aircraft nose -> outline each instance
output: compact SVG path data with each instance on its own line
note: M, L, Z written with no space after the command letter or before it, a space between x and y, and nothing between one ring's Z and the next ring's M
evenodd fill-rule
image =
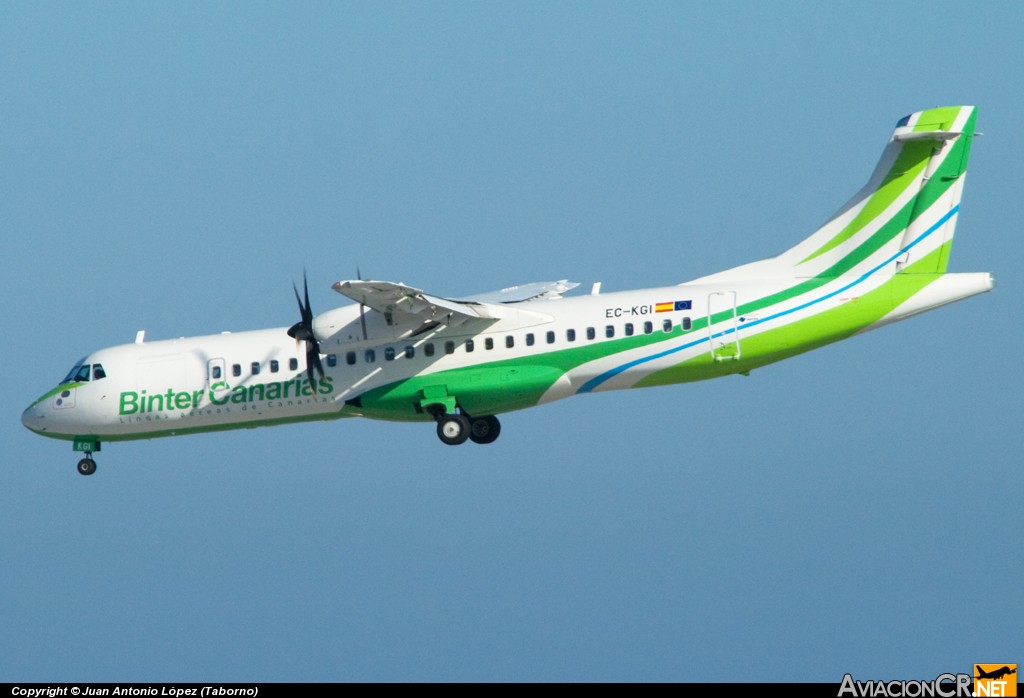
M23 425L27 428L33 431L39 431L41 428L42 416L35 405L31 405L23 411L21 419Z

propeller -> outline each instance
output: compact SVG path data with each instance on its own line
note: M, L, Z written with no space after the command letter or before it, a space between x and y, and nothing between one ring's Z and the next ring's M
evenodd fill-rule
M362 330L363 338L364 341L368 339L367 326L365 316L365 307L363 303L360 303L360 318ZM359 266L357 264L357 279L362 280L361 273Z
M300 298L297 288L293 282L293 288L300 312L301 320L293 325L286 333L295 339L306 343L306 361L307 373L311 387L315 391L314 370L323 378L324 370L320 358L319 345L312 328L313 315L310 304L307 279L304 271L304 301Z

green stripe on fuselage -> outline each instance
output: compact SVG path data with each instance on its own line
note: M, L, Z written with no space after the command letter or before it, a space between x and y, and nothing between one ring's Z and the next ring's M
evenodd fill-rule
M421 406L425 391L435 394L437 389L456 398L460 407L470 414L483 415L512 411L536 405L544 393L569 371L585 363L633 349L653 345L694 333L697 327L706 325L706 319L693 320L693 328L685 333L677 326L667 333L660 331L612 340L581 340L578 346L559 350L415 376L367 391L360 396L358 412L365 416L383 419L423 421L433 419Z
M813 316L747 337L740 331L741 360L715 362L708 352L652 374L638 381L635 387L646 387L701 380L747 371L847 338L882 318L943 274L919 271L933 268L950 243L946 243L889 280L881 286L856 299Z
M89 383L81 382L70 382L61 384L47 392L32 403L32 407L62 392L72 390L83 385L87 385Z
M345 409L339 411L309 415L262 419L256 419L239 422L212 425L188 427L170 426L176 423L169 420L158 420L153 422L154 426L160 424L169 424L165 429L125 434L105 435L101 436L91 435L87 436L30 429L39 435L60 440L72 441L76 439L85 438L103 442L115 442L154 439L164 437L216 432L317 421L324 421L356 416Z

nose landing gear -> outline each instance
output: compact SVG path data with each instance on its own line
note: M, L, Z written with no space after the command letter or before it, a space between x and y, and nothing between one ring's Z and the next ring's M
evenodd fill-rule
M86 476L94 474L96 472L97 466L95 460L93 460L91 452L86 452L85 457L78 462L77 469L80 474Z
M92 436L76 436L73 442L73 451L84 453L84 457L77 463L77 469L80 474L86 476L94 474L97 468L96 462L93 459L93 453L101 450L101 443L98 437Z

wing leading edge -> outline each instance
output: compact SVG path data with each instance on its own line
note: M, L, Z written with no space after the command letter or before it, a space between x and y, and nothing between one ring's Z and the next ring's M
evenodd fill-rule
M476 319L495 319L500 316L500 312L492 312L491 305L517 303L530 300L553 299L561 298L563 294L579 285L565 280L518 285L491 292L458 299L451 299L428 294L422 290L395 282L371 280L348 280L336 282L332 287L334 291L389 317L397 315L413 316L423 322L459 326Z

